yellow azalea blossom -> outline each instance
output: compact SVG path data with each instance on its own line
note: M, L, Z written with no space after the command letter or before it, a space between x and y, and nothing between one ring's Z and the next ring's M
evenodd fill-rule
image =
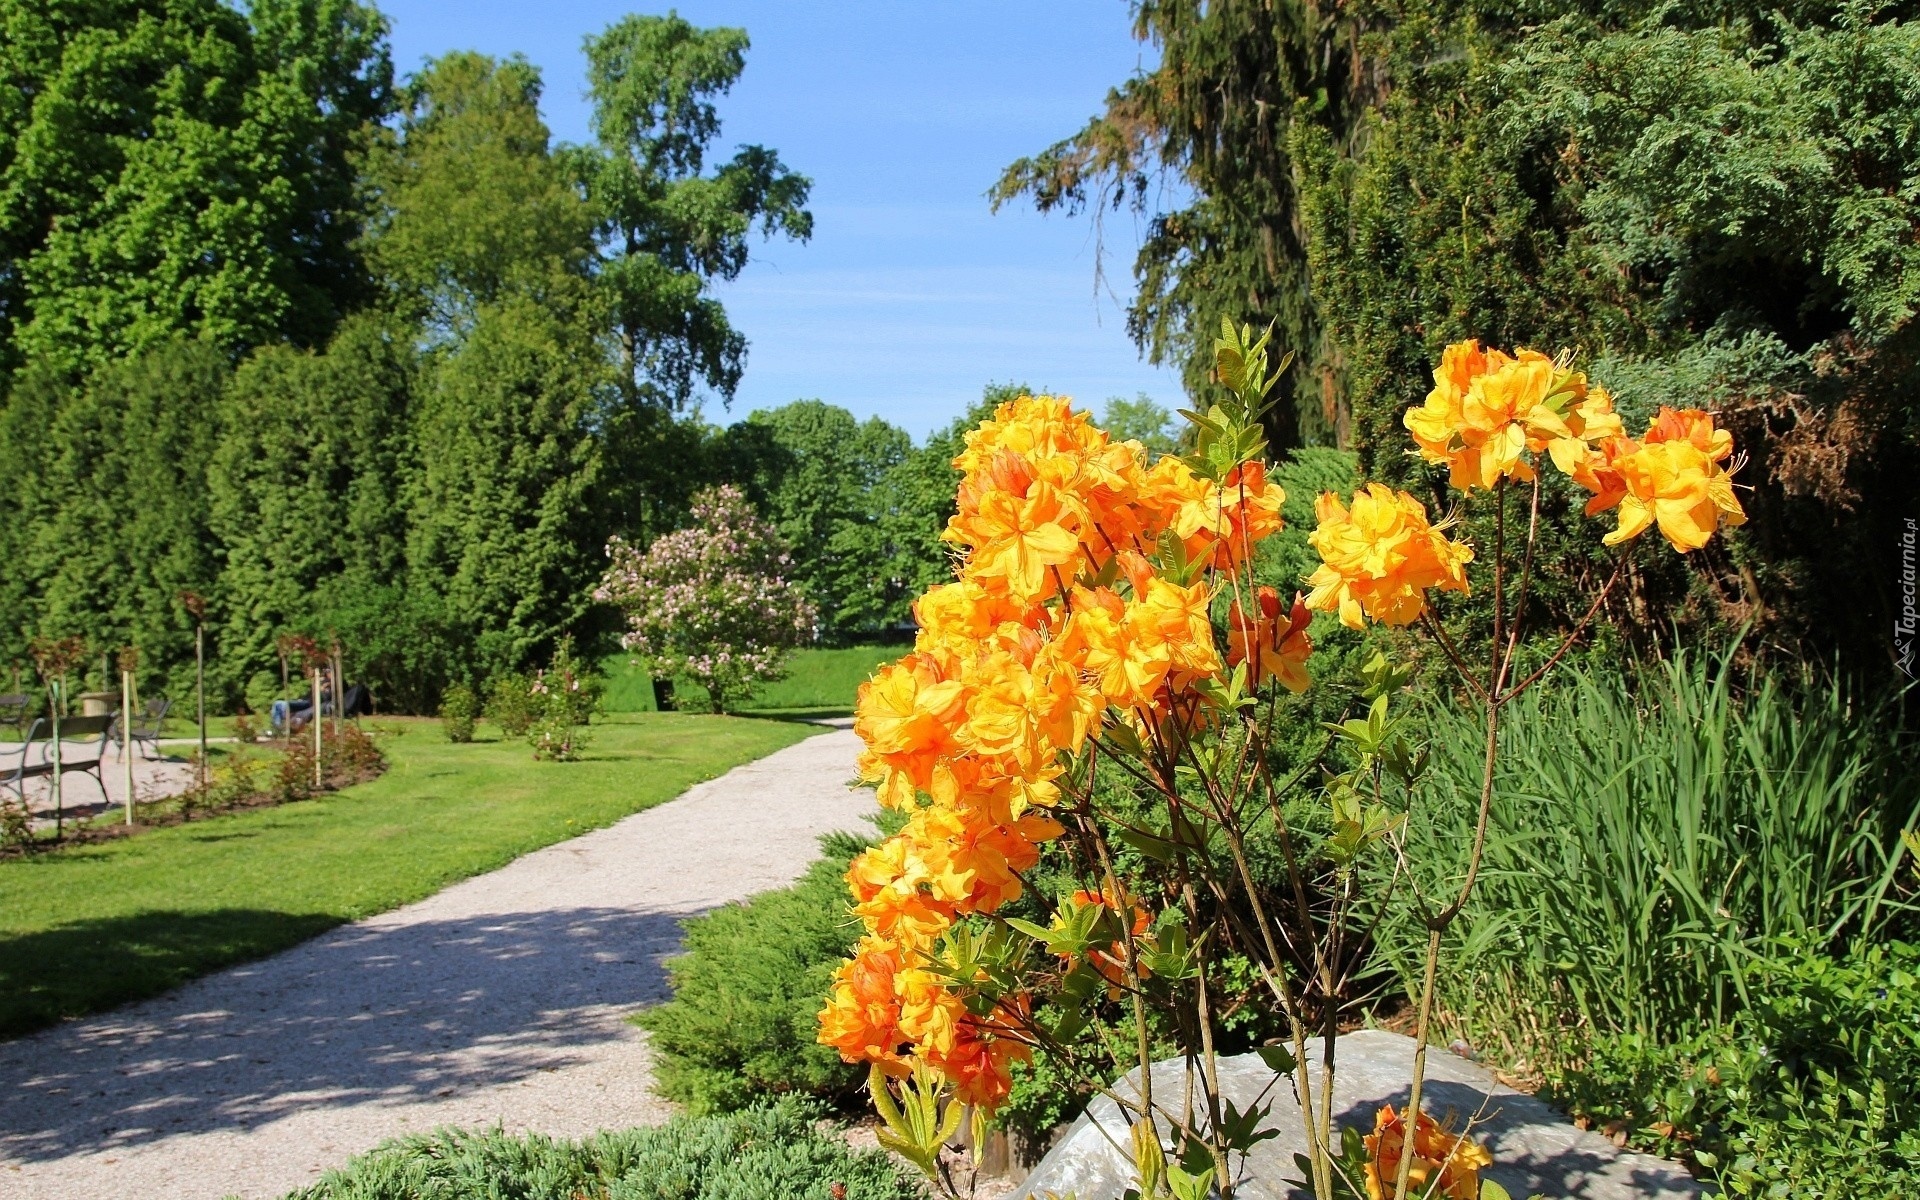
M1720 528L1742 525L1746 519L1725 464L1734 454L1731 433L1716 427L1712 417L1703 411L1660 409L1642 442L1615 436L1585 455L1570 474L1595 494L1585 510L1591 515L1619 505L1618 526L1602 538L1608 546L1624 543L1656 525L1676 550L1685 553L1703 547Z
M1583 374L1569 372L1541 352L1523 349L1510 356L1500 350L1485 350L1470 340L1447 347L1434 374L1434 386L1423 405L1408 410L1403 419L1423 460L1448 466L1451 485L1464 491L1492 487L1503 478L1524 482L1534 478L1533 457L1547 450L1564 470L1591 444L1621 432L1608 395L1603 389L1589 389Z
M1474 558L1471 546L1451 541L1429 524L1424 507L1407 492L1396 492L1376 483L1355 494L1350 510L1332 492L1321 495L1316 504L1318 524L1308 540L1323 562L1306 580L1313 589L1305 601L1309 610L1337 612L1343 624L1355 629L1363 628L1365 616L1393 626L1416 621L1425 610L1428 588L1468 592L1464 569Z
M1279 526L1283 494L1258 461L1238 464L1213 483L1170 456L1149 467L1139 443L1115 442L1061 398L1024 396L1001 406L966 437L954 514L942 536L956 551L956 578L918 598L914 650L863 684L856 703L860 777L877 785L882 803L908 814L903 830L854 859L845 877L867 939L838 973L820 1017L819 1038L849 1061L868 1061L896 1074L921 1061L936 1069L965 1102L991 1109L1007 1098L1011 1066L1031 1053L1008 1023L1028 1009L1022 996L1002 997L983 1015L966 987L927 968L935 947L960 919L996 911L1020 897L1045 843L1065 832L1048 810L1061 799L1061 778L1116 707L1137 726L1172 731L1172 720L1198 721L1196 687L1225 669L1210 616L1213 573L1176 583L1168 559L1236 570ZM1262 610L1250 635L1258 667L1293 685L1303 679L1304 622Z

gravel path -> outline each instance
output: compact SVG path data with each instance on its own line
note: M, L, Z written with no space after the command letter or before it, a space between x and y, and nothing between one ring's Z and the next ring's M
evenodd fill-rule
M845 729L810 738L609 827L550 847L404 908L347 926L271 958L207 977L153 1001L0 1045L0 1194L9 1200L276 1197L389 1136L451 1124L579 1136L598 1129L660 1122L669 1108L651 1092L645 1036L623 1018L668 994L662 963L678 946L682 918L792 880L817 856L817 835L836 829L869 831L870 793L849 789L858 741Z

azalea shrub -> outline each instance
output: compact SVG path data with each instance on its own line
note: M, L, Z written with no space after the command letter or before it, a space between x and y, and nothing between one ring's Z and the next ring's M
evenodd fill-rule
M623 608L629 624L622 644L648 662L655 674L688 679L703 688L713 712L728 712L751 694L754 685L779 679L790 650L812 640L816 614L793 581L789 551L773 527L757 514L739 489L727 485L698 492L691 503L691 527L662 536L644 551L617 537L608 544L609 565L595 598Z
M1622 549L1587 613L1542 650L1523 635L1548 466L1589 492L1588 514L1617 514L1607 544L1624 547L1652 528L1686 552L1744 518L1731 483L1732 443L1704 411L1663 411L1639 437L1629 437L1607 394L1561 357L1461 344L1446 349L1426 403L1405 415L1416 454L1444 469L1461 502L1492 509L1494 543L1472 546L1415 496L1374 483L1316 498L1311 567L1299 591L1258 583L1259 547L1283 529L1286 498L1267 461L1261 423L1275 379L1264 338L1228 324L1215 347L1220 398L1192 420L1191 453L1152 459L1138 442L1116 442L1060 397L1020 396L965 436L956 512L946 528L957 574L918 599L915 648L862 687L856 712L861 774L906 821L900 833L855 859L846 875L863 935L820 1012L820 1040L866 1067L885 1142L954 1194L960 1169L940 1149L968 1111L982 1125L1007 1103L1015 1067L1043 1050L1051 1070L1111 1099L1127 1118L1139 1197L1230 1197L1263 1113L1234 1110L1211 1084L1229 1020L1222 999L1252 980L1276 1033L1259 1051L1298 1097L1311 1153L1298 1166L1314 1195L1500 1197L1471 1129L1448 1129L1422 1110L1424 1063L1443 938L1473 893L1495 788L1501 710L1545 675L1583 633L1627 561ZM1323 627L1410 629L1457 673L1461 696L1484 715L1483 763L1466 863L1449 875L1408 869L1408 822L1420 818L1429 756L1405 718L1408 663L1376 652L1350 678L1316 679L1312 628L1317 613ZM1367 1129L1335 1129L1331 1099L1340 1013L1369 954L1363 919L1387 903L1410 906L1427 935L1415 976L1415 1075L1405 1112L1383 1109ZM1347 715L1311 746L1274 736L1274 713L1294 695L1324 688L1345 694ZM1490 589L1491 635L1468 642L1448 630L1447 599ZM1165 1038L1188 1063L1192 1088L1157 1094L1147 1070Z

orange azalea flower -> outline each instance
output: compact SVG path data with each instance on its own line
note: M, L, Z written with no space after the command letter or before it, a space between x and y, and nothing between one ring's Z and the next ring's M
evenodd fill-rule
M855 957L841 965L820 1018L819 1043L837 1049L846 1062L878 1062L894 1073L904 1073L905 1063L896 1050L905 1039L899 1028L900 1005L894 981L901 968L901 951L878 938L863 938Z
M910 967L897 972L895 986L900 999L899 1031L922 1053L937 1057L951 1051L967 1017L965 1004L949 987L945 978L925 968Z
M1011 1068L1014 1063L1029 1061L1032 1055L1031 1046L1008 1037L984 1034L977 1022L970 1019L964 1023L949 1049L928 1051L927 1057L956 1088L956 1099L992 1112L1004 1104L1011 1090Z
M964 568L964 578L991 587L1000 587L1015 604L1026 604L1053 594L1059 568L1075 562L1080 553L1080 542L1068 526L1078 522L1060 491L1043 482L1035 481L1024 496L994 489L981 496L977 510L957 512L942 537L972 547Z
M1472 547L1449 540L1428 522L1424 506L1407 492L1395 492L1375 482L1354 495L1351 511L1332 493L1323 494L1315 504L1319 524L1308 540L1323 562L1306 580L1314 588L1305 601L1311 611L1337 611L1343 624L1358 630L1364 626L1363 614L1390 625L1405 625L1425 612L1427 588L1468 592L1464 566L1473 560Z
M1310 615L1302 597L1296 592L1290 611L1283 613L1276 589L1262 586L1256 593L1256 616L1246 616L1238 600L1233 601L1228 618L1229 664L1249 663L1249 682L1256 686L1269 676L1276 679L1291 692L1303 692L1311 683L1305 665L1312 649L1307 633Z
M1731 434L1715 427L1712 417L1701 410L1660 409L1642 443L1620 437L1605 443L1582 462L1584 473L1572 473L1577 481L1597 493L1585 509L1590 516L1618 504L1618 526L1603 538L1603 543L1614 546L1636 537L1655 524L1674 548L1682 553L1702 548L1719 528L1742 525L1746 518L1724 464L1734 452Z
M1437 1176L1437 1194L1453 1200L1476 1200L1480 1193L1479 1172L1493 1163L1492 1156L1481 1146L1462 1135L1454 1135L1423 1111L1418 1116L1409 1181L1415 1194L1425 1196ZM1377 1110L1375 1132L1362 1138L1367 1153L1366 1184L1369 1200L1383 1200L1397 1175L1406 1135L1404 1118L1389 1104Z
M1203 483L1198 494L1182 502L1172 528L1184 543L1189 559L1210 557L1214 565L1224 569L1234 569L1248 558L1254 545L1282 528L1280 510L1285 498L1283 489L1265 479L1264 464L1254 460L1234 467L1219 484Z
M882 669L856 691L855 729L868 749L862 765L863 778L882 783L880 799L890 807L904 807L912 802L914 790L927 787L935 761L958 748L953 733L965 716L965 692L961 683L947 678L938 658L917 651Z

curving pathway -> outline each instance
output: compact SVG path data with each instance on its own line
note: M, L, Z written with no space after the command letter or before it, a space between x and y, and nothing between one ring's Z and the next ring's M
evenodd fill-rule
M859 743L840 729L800 742L609 827L538 851L409 906L344 927L270 958L212 975L160 998L0 1045L0 1195L13 1200L276 1197L390 1136L452 1123L578 1137L598 1129L661 1122L669 1107L651 1092L645 1036L624 1017L669 993L662 962L678 948L681 919L792 880L817 856L817 837L831 830L870 831L871 793L848 788Z

